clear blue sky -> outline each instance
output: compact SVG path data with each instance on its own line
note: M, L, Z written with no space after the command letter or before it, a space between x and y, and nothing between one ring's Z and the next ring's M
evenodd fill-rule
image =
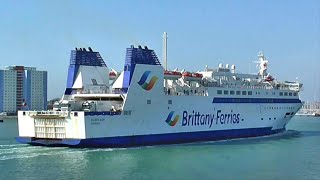
M70 54L70 50L76 47L86 47L91 46L94 50L99 51L109 67L122 71L125 55L125 49L131 45L146 45L150 48L155 50L159 58L162 59L162 35L164 31L168 32L168 52L169 68L177 68L191 70L204 69L205 65L216 66L221 62L236 65L239 71L256 73L255 65L250 62L256 60L258 51L263 50L270 63L269 72L281 80L295 80L297 76L304 84L304 90L301 95L303 100L320 100L320 0L302 0L238 0L201 0L197 1L191 0L128 0L124 1L114 0L87 1L77 0L57 0L53 1L45 0L0 0L0 68L10 65L17 65L34 66L41 70L47 70L49 75L48 89L48 98L61 97L64 91Z

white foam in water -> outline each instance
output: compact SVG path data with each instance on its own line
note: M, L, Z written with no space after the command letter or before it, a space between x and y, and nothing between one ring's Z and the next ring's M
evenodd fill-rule
M24 144L2 144L4 145L0 145L0 148L5 147L15 147L28 146Z
M3 146L4 148L0 149L0 161L10 160L15 159L19 159L34 158L40 156L54 156L64 154L77 154L93 152L105 152L117 150L115 149L108 148L90 149L74 149L63 147L53 148L47 147L31 146L19 145L19 147L15 146L17 145L13 145L11 146Z
M0 149L0 155L4 154L8 154L21 153L30 152L32 150L42 150L38 148L40 147L30 146L22 146L24 147L20 147L6 148Z

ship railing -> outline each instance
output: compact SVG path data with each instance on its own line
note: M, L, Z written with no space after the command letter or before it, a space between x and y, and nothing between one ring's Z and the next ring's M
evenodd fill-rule
M121 94L122 95L126 93L122 90L120 89L119 89L113 89L109 91L111 94Z
M208 96L208 93L206 89L199 87L196 88L190 89L194 91L185 90L187 89L181 89L184 91L178 90L175 88L164 88L165 95L182 96Z
M86 90L82 90L77 92L76 94L122 94L122 95L127 93L120 89L104 89L100 91L95 91L88 89Z
M27 111L26 114L32 117L37 117L41 116L45 117L43 116L48 117L68 117L69 113L68 111Z

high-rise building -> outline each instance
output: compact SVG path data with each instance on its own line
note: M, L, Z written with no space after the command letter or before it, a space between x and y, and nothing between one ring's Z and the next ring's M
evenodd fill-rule
M37 71L35 67L14 66L10 66L0 71L0 112L14 113L18 110L24 109L35 110L45 110L47 102L47 71Z

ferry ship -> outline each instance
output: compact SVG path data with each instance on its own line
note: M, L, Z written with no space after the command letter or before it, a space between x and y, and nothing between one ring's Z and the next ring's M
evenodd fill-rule
M146 47L127 47L124 69L120 74L109 70L99 53L91 49L79 48L72 50L65 93L59 102L55 103L54 111L18 111L18 119L19 137L16 138L18 142L43 146L94 147L107 147L111 148L186 143L253 137L269 135L284 131L289 121L302 106L299 94L303 84L297 82L279 81L267 72L268 61L262 53L258 54L259 62L259 72L255 74L249 74L237 73L235 65L225 65L221 64L216 68L205 67L202 71L193 72L189 71L168 70L165 56L164 66L162 66L154 51ZM109 81L111 75L113 80Z

